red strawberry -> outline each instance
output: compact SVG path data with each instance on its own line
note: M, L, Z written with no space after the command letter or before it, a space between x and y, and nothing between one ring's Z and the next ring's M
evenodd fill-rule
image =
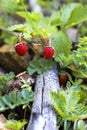
M54 48L50 46L45 46L43 52L45 60L46 59L51 59L53 57L54 53Z
M19 56L24 56L27 52L28 50L28 46L24 43L17 43L15 46L15 50Z
M67 82L68 78L69 77L65 74L61 75L63 74L59 75L59 81L61 84L65 84Z

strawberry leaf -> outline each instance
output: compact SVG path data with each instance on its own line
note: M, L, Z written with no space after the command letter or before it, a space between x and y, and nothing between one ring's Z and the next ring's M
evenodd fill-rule
M40 60L34 60L29 63L29 67L27 69L28 73L31 75L36 72L39 74L42 74L43 72L48 70L52 68L54 63L52 60L47 60L43 58L38 59Z
M71 15L72 11L76 9L76 7L79 7L81 5L77 3L72 3L64 5L61 9L61 13L62 23L62 29L64 27ZM75 20L75 15L74 18Z
M60 116L65 120L73 121L81 119L86 119L87 117L87 106L83 103L85 102L80 102L81 100L80 93L78 91L71 89L66 89L68 90L63 91L65 90L61 90L61 91L57 93L55 92L51 92L51 95L52 103L54 107Z
M50 24L56 26L61 25L62 21L61 16L59 11L57 11L53 13L50 18Z
M80 5L75 8L74 9L71 13L69 18L65 24L64 27L66 29L72 26L74 26L82 22L87 21L87 6L84 6Z
M58 54L62 54L62 53L67 56L70 54L71 46L71 42L66 33L62 31L60 31L58 32L51 37L54 37L54 40L52 40L52 47L53 45L55 52L55 56L54 54L55 59L60 55Z

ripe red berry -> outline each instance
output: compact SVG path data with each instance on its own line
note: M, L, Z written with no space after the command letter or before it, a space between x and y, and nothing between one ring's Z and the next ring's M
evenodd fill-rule
M51 59L53 57L54 53L54 48L50 46L45 46L43 52L45 60L46 59Z
M69 77L65 74L61 75L63 74L59 75L59 81L61 84L65 84L67 82L68 78Z
M28 46L24 43L18 43L15 45L15 49L16 53L20 56L24 56L27 52L28 50Z

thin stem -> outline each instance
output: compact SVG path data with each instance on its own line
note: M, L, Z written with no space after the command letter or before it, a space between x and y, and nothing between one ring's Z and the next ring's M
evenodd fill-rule
M64 120L64 130L67 130L67 120Z
M46 59L44 57L44 62L42 64L42 72L43 74L45 70L44 69L46 63Z
M50 38L49 42L49 46L51 46L51 42L52 43Z
M37 29L34 24L29 13L26 8L23 1L21 1L22 4L27 15L28 19L27 19L30 24L31 24L33 28L37 33Z
M28 106L28 107L31 111L31 106L29 105Z
M24 114L24 119L26 119L26 115L27 109L25 107Z
M77 130L77 121L78 120L74 121L74 123L73 130Z
M22 41L22 35L24 34L20 33L19 36L19 43L23 42Z

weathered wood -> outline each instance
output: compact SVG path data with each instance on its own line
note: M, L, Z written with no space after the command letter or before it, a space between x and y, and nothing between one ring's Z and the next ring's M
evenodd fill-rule
M30 120L28 125L27 130L57 130L57 124L56 115L53 107L52 104L50 97L50 92L52 91L56 91L56 93L59 89L58 75L56 67L54 67L54 68L46 72L39 76L38 76L35 87L35 96L32 109L31 114Z

